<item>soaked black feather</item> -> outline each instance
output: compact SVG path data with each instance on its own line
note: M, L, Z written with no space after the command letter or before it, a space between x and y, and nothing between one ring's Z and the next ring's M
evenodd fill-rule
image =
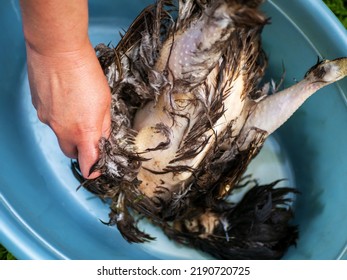
M290 224L293 214L290 206L293 202L291 196L297 192L294 188L276 187L277 181L267 185L258 185L252 188L237 205L224 204L224 209L220 209L220 202L216 208L210 208L208 211L218 216L218 224L210 235L205 236L205 228L201 226L197 232L192 232L184 226L187 220L192 220L197 219L202 215L201 211L193 210L185 215L180 222L175 223L181 223L180 230L169 228L164 229L167 235L183 244L198 248L220 259L280 259L286 251L288 246L295 245L298 237L298 227Z

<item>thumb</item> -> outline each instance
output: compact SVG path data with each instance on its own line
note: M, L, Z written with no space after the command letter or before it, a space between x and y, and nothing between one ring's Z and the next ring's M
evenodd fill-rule
M99 132L89 136L88 141L80 143L77 147L78 151L78 159L80 167L83 177L88 179L92 179L96 178L102 174L98 171L93 171L94 165L98 162L100 153L98 144L102 136L107 138L110 134L111 126L111 120L110 111L108 110L104 118L102 128L102 132L100 136Z
M84 142L82 143L77 147L78 151L78 160L80 167L81 172L84 178L88 179L92 179L96 178L102 174L98 171L94 171L93 173L93 167L97 162L99 158L99 155L98 142L92 141L87 141L89 142Z

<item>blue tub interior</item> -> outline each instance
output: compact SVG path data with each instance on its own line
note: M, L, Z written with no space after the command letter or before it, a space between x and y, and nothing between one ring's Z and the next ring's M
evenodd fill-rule
M116 228L104 226L100 221L108 218L108 206L83 189L76 192L78 185L70 170L70 161L60 151L55 137L49 128L39 122L31 103L26 73L25 54L18 1L1 1L0 6L0 214L0 241L19 259L204 259L209 257L200 252L177 245L170 241L157 229L144 222L142 226L158 239L150 244L129 244L121 237ZM288 178L287 184L297 187L301 193L295 201L295 223L299 225L300 237L297 246L290 248L284 259L347 259L347 214L346 209L347 187L347 101L347 78L338 83L327 87L309 99L277 133L267 141L264 149L248 171L264 183L284 177ZM285 88L301 79L307 70L320 58L332 58L347 56L347 32L320 0L271 0L264 4L263 9L271 18L272 24L266 27L263 34L263 43L270 62L267 78L279 81L285 68ZM126 2L108 0L90 1L90 34L93 44L103 42L116 44L119 39L118 32L128 26L132 20L150 1L131 0Z

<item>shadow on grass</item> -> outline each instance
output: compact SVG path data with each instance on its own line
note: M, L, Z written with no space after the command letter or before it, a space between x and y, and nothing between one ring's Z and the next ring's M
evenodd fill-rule
M16 260L16 259L11 253L7 251L7 249L0 244L0 260Z

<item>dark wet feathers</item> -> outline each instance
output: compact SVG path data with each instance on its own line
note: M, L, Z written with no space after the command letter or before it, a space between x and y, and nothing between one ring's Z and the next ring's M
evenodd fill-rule
M82 181L84 187L110 203L110 220L107 224L116 225L124 238L130 242L144 242L153 239L138 228L133 212L138 216L145 217L154 224L162 228L167 235L174 240L205 251L218 258L257 259L280 258L289 246L295 243L297 229L288 224L292 214L286 195L295 191L289 188L275 188L274 184L254 187L237 206L227 202L227 197L238 183L252 158L258 153L267 135L265 131L254 129L248 133L254 135L247 149L240 149L244 136L236 135L235 120L231 120L220 134L209 134L228 108L225 101L232 92L236 80L242 76L247 79L240 99L251 103L262 95L259 85L268 62L261 47L261 30L268 20L257 8L263 2L258 0L211 0L178 1L178 12L172 12L175 8L174 1L160 0L149 6L138 16L115 48L101 44L96 47L96 52L112 91L112 129L110 137L100 141L100 161L93 167L103 174L97 179ZM171 173L178 174L185 172L192 174L188 180L169 189L164 182L157 185L152 197L144 195L139 189L138 173L148 159L147 152L167 149L170 145L171 130L175 123L175 118L185 119L187 127L176 154L161 171L146 169L156 175ZM134 143L138 132L133 129L135 114L150 102L157 102L163 94L173 103L165 107L165 112L172 120L172 124L157 123L153 129L165 139L140 153ZM175 44L180 48L180 40L190 42L185 33L201 26L207 27L214 23L219 29L219 36L211 44L205 40L201 40L187 58L191 62L187 66L174 60ZM216 222L211 232L206 232L190 231L185 227L188 220L199 221L205 214ZM215 144L208 150L198 166L193 168L184 162L195 158L208 144L212 138ZM194 125L190 127L191 115L184 110L190 107L195 108L196 117ZM182 93L189 97L184 102L184 108L180 108L177 93ZM173 69L173 65L178 65L181 70ZM203 230L203 225L198 223L197 227ZM215 76L211 75L211 71L215 71Z

